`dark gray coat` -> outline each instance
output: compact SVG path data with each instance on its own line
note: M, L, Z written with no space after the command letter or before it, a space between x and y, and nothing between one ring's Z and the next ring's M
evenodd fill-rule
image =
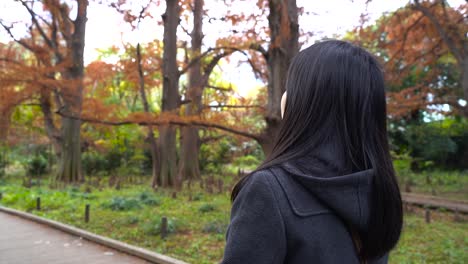
M313 166L308 168L306 174L302 168L295 163L287 163L282 166L256 172L251 176L234 201L231 213L231 221L226 235L227 241L222 264L278 264L282 263L295 264L318 263L359 263L354 244L344 221L360 228L366 228L369 210L368 194L373 170L368 170L346 175L337 176L336 171ZM388 255L380 260L371 263L387 263Z

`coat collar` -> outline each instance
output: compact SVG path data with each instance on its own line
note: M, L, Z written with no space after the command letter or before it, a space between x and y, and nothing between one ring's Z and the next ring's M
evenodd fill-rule
M353 225L361 229L366 229L369 215L369 201L370 183L374 173L372 169L345 175L336 175L322 174L325 172L321 168L306 174L299 170L294 165L286 163L280 167L276 167L272 170L275 177L281 186L288 200L293 212L297 215L302 217L328 213L333 213Z
M273 174L283 190L290 206L293 212L298 216L306 217L307 216L317 215L321 214L332 213L330 209L326 207L313 195L306 189L297 182L291 177L289 177L284 173L288 173L280 168L272 169Z

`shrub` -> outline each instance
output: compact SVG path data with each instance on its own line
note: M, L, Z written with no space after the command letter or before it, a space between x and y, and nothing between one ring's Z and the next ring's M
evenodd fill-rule
M124 224L130 225L137 224L139 221L140 220L139 217L131 215L131 216L126 217L123 222L124 222Z
M0 177L5 175L5 172L6 168L9 164L9 162L7 158L7 154L5 150L1 147L0 148Z
M197 193L193 196L192 200L193 198L193 201L198 201L202 199L203 198L203 194L201 193Z
M215 211L216 207L211 204L204 204L199 208L199 212L205 213L213 211Z
M247 167L248 168L254 168L258 166L261 162L258 158L258 157L251 155L245 155L247 156L242 156L235 159L233 163L235 166L243 168Z
M448 118L442 121L436 121L415 125L408 126L404 135L404 139L406 140L409 149L414 157L420 158L421 162L432 161L435 167L455 167L462 168L467 165L463 160L464 153L467 153L468 149L468 144L466 144L468 137L468 124L467 120L452 119ZM420 167L424 167L424 165L419 163Z
M151 193L147 192L142 192L138 197L140 201L146 205L154 206L159 205L161 204L160 200L152 195Z
M122 165L123 156L124 156L122 152L118 149L117 148L113 148L108 152L106 153L105 158L107 162L106 163L105 171L110 174L111 174Z
M92 193L71 192L69 193L69 197L74 199L75 198L79 198L87 200L91 200L96 198L96 195L90 194Z
M82 154L82 165L84 170L87 175L94 175L98 173L106 170L108 166L106 160L104 156L96 152L86 152Z
M151 235L160 235L161 233L161 226L162 220L159 218L154 218L148 222L143 225L143 229L146 234ZM169 218L167 222L167 230L168 234L174 233L178 230L178 225L175 219Z
M27 160L26 161L26 168L29 175L34 176L39 176L45 174L47 169L48 163L47 159L42 155L38 154Z
M210 233L221 234L226 233L228 225L228 223L221 221L217 220L219 221L213 221L206 224L204 226L202 230L205 233Z
M126 211L134 209L138 209L142 207L141 206L138 199L119 197L114 197L107 203L103 204L103 207L106 208L110 209L114 211Z
M232 141L227 138L222 138L215 144L202 144L200 148L200 169L204 172L208 174L217 174L222 172L222 168L224 164L230 163L230 156L233 149L235 145Z

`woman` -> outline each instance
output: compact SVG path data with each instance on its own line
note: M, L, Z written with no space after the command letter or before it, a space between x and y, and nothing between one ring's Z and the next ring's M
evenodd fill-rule
M376 59L363 49L343 41L332 40L315 44L299 53L293 60L290 67L282 107L282 125L272 151L267 159L256 171L239 181L232 191L233 205L222 264L273 263L303 264L308 263L387 263L388 253L398 241L402 226L402 208L401 199L389 152L386 125L386 103L383 74Z

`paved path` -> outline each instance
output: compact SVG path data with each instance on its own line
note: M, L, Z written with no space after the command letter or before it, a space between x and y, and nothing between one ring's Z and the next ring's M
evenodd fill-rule
M86 240L40 224L15 216L6 213L0 212L0 264L104 264L110 263L115 264L135 264L150 263L138 258L98 245Z

